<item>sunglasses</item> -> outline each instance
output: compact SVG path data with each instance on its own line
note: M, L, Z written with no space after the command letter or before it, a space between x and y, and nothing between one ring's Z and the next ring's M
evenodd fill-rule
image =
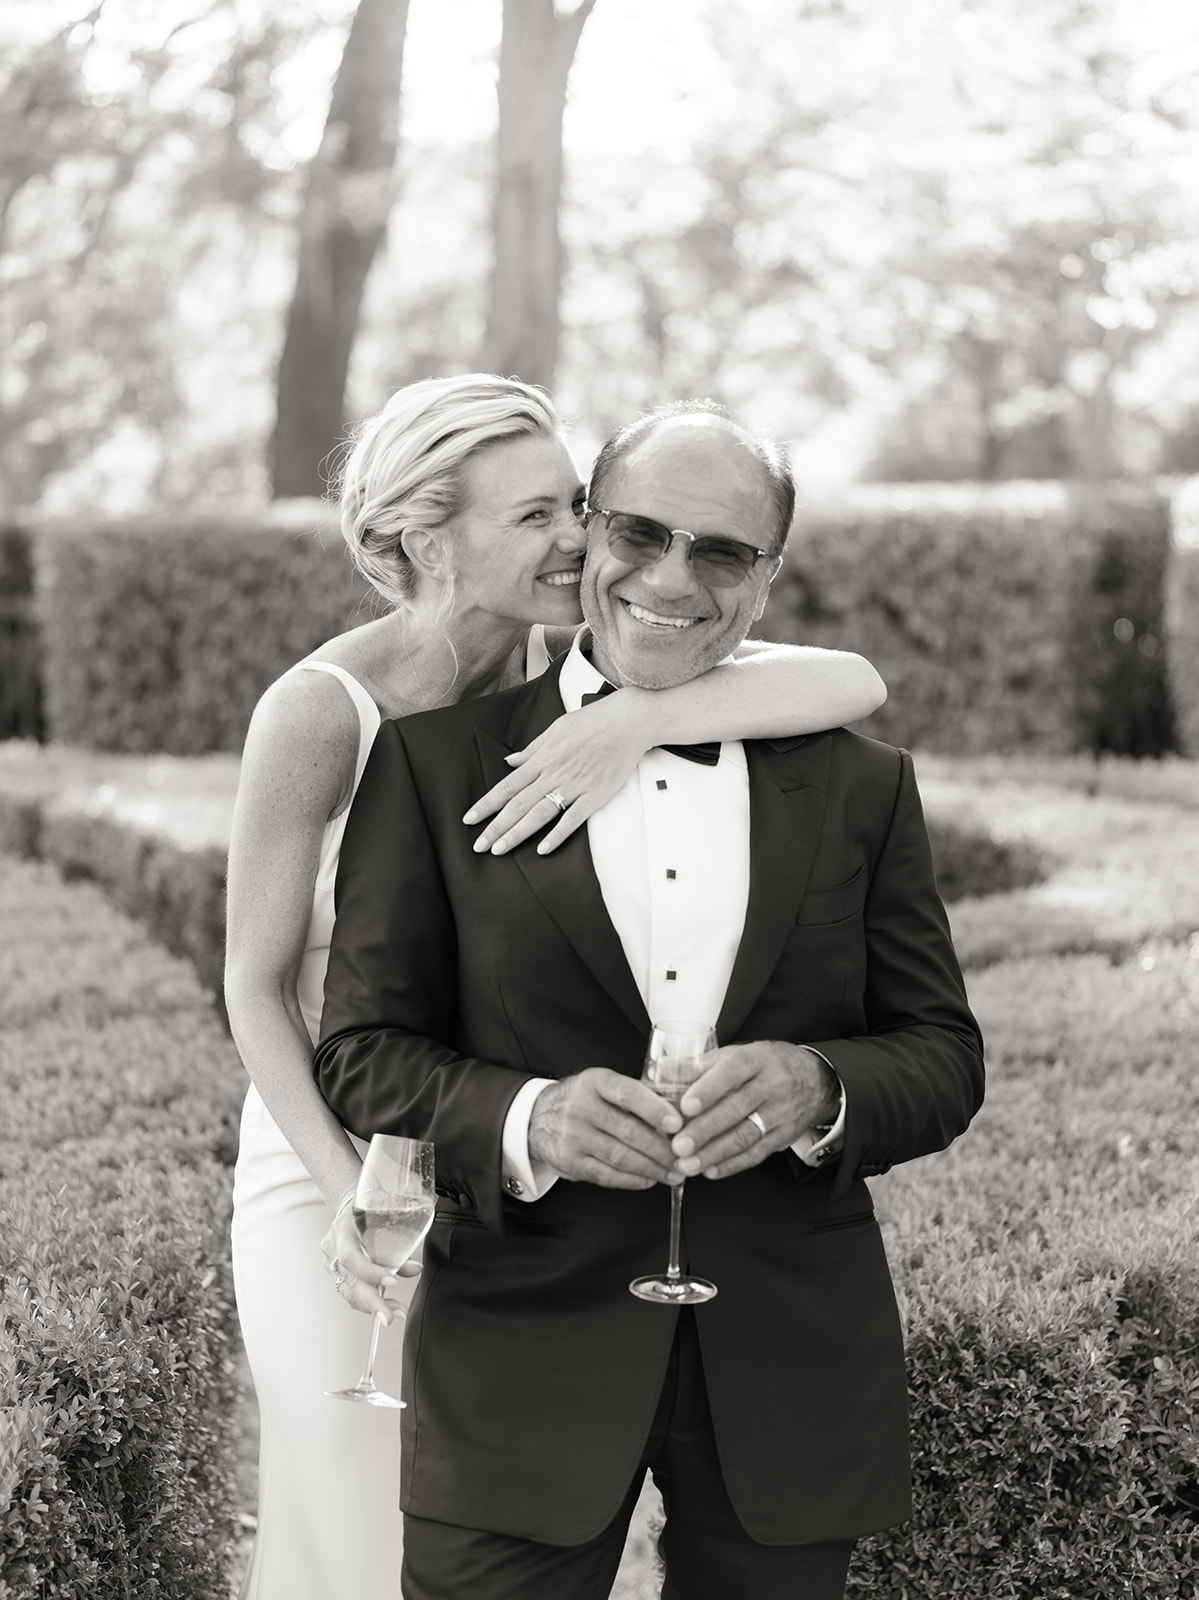
M724 535L696 535L682 529L671 529L648 517L595 507L589 510L586 522L588 529L595 518L602 518L606 525L609 550L620 560L635 567L652 566L666 555L677 536L687 540L691 570L697 581L707 587L732 588L742 583L769 552Z

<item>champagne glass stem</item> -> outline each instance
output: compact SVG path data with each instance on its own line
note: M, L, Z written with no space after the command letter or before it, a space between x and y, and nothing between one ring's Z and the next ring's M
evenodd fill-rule
M385 1320L380 1313L375 1313L372 1318L372 1324L365 1369L358 1385L359 1389L370 1390L375 1389L374 1367L381 1330L385 1324Z
M684 1184L681 1182L671 1188L670 1238L667 1277L672 1280L679 1278L681 1273L680 1258L681 1215Z

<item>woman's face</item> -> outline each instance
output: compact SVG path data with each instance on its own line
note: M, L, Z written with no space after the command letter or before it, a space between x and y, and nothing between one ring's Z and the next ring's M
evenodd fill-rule
M581 521L586 493L576 467L561 437L530 435L504 440L482 450L467 463L464 473L468 494L467 506L449 525L455 580L455 611L476 610L519 624L541 623L570 626L580 621L579 587L586 537Z

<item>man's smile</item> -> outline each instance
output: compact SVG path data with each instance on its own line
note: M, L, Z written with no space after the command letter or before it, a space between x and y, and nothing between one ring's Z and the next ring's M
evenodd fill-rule
M645 626L679 630L691 627L705 620L696 616L682 616L661 614L650 610L643 606L620 598L620 602L635 621Z

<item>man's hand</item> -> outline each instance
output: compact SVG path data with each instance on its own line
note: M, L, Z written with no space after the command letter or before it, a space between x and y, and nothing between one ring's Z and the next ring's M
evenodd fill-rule
M545 1162L563 1177L621 1189L646 1189L657 1183L680 1181L669 1138L683 1126L683 1119L671 1105L642 1082L605 1068L591 1068L545 1088L535 1101L528 1132L528 1149L533 1160Z
M835 1120L840 1103L840 1088L835 1074L821 1057L805 1047L777 1041L759 1041L720 1048L708 1070L686 1093L680 1106L687 1126L671 1140L678 1171L687 1178L700 1173L709 1178L724 1178L757 1165L769 1155L788 1148L805 1129ZM765 1134L748 1118L755 1112L765 1126Z

